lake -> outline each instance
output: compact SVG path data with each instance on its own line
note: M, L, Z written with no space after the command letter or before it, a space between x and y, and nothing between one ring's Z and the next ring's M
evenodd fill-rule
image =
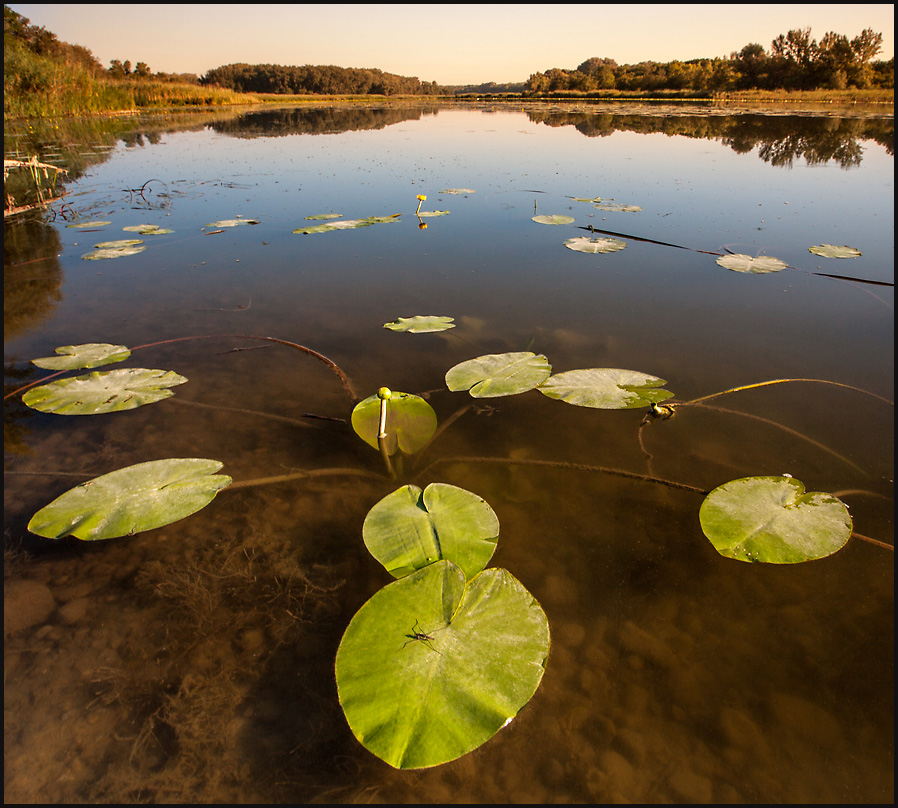
M384 105L279 108L6 126L5 156L38 158L69 170L62 201L5 222L5 798L7 802L224 803L378 802L889 803L894 799L893 354L894 210L893 113L859 108L762 112L694 106L502 104ZM369 509L401 484L458 486L483 498L497 515L501 532L490 566L508 570L543 607L552 643L540 686L512 723L467 756L434 768L396 770L369 752L352 734L339 702L333 662L350 619L391 577L366 549L361 530ZM831 556L800 564L747 564L720 555L702 532L698 513L706 493L734 479L788 475L847 504L856 534ZM107 541L40 538L25 528L34 513L74 486L128 465L169 458L215 458L234 482L203 509L170 525ZM485 399L447 389L446 371L477 356L519 352L545 356L553 373L590 368L628 369L663 379L676 416L653 419L648 408L611 410L569 405L536 391ZM51 375L30 361L85 342L132 348L126 367L171 370L188 379L159 404L93 417L67 417L26 407L18 390ZM384 386L424 398L441 424L434 439L390 480L380 453L354 434L352 406ZM417 316L451 317L454 328L426 333L396 332L384 324ZM781 259L780 272L736 272L717 263L730 254ZM85 260L101 242L138 238L144 251L107 260ZM612 253L582 253L564 244L580 238L622 241ZM371 226L307 233L294 230L382 216ZM819 245L850 246L858 257L832 258L809 251ZM354 396L324 361L285 342L312 349L345 372ZM174 232L142 235L122 228L151 224Z

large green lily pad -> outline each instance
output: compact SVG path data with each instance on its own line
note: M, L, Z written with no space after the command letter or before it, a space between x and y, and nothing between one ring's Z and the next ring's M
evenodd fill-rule
M548 397L560 400L573 405L604 409L630 409L646 407L671 397L674 393L660 388L666 381L641 372L619 369L595 368L566 371L552 376L536 389Z
M153 224L141 224L139 225L135 225L123 227L124 231L136 232L142 235L154 235L169 234L175 232L175 230L163 228L161 226Z
M407 454L414 454L427 444L437 429L437 417L431 406L422 398L415 395L397 391L392 391L387 402L386 433L386 446L388 454L393 455L398 449ZM378 438L380 423L381 399L375 394L358 403L351 414L351 423L354 430L364 441L376 449L380 449Z
M192 458L178 458L146 462L117 470L84 483L66 492L36 513L28 524L28 530L42 537L56 539L71 535L87 541L117 538L160 527L189 516L209 504L218 491L231 483L231 476L215 474L223 466L220 461Z
M717 264L732 271L756 274L763 274L781 271L788 266L783 260L768 256L753 257L743 254L732 254L720 257L716 260Z
M292 231L295 234L313 234L352 229L364 228L375 224L390 223L399 221L400 214L392 214L394 215L380 217L375 216L358 219L350 220L331 221L324 224L298 228Z
M125 360L130 356L130 351L127 346L95 343L88 343L74 346L63 346L55 349L57 357L44 357L32 360L33 365L55 371L97 367Z
M499 533L499 521L493 509L479 496L459 487L442 483L432 483L423 490L413 485L403 486L385 497L372 507L363 524L363 539L371 554L397 579L439 560L446 559L458 565L469 579L484 569L494 553Z
M702 530L720 554L740 561L775 563L798 563L825 557L842 548L852 534L852 521L846 506L833 495L819 492L807 492L800 481L788 476L761 476L733 480L711 491L700 508L699 517Z
M853 247L824 244L810 247L809 251L814 254L824 257L841 259L861 257L861 251Z
M626 242L618 239L610 238L600 238L576 237L565 241L564 246L572 250L587 253L610 253L622 250L627 246Z
M127 410L162 400L174 394L168 388L185 383L187 379L171 371L135 368L101 372L95 371L89 374L56 381L33 388L25 393L22 400L28 406L43 412L65 415L90 415Z
M518 394L537 387L548 379L551 374L551 366L544 355L538 355L531 352L510 352L512 353L484 355L461 363L448 370L445 379L449 391L469 391L471 396L477 398L497 397Z
M340 703L353 734L369 751L397 769L411 769L435 766L458 758L482 745L517 715L538 688L546 666L550 643L548 621L538 602L507 570L486 569L466 584L463 570L448 561L439 561L381 589L359 609L346 630L336 656L335 671Z
M385 323L383 327L398 332L421 333L430 333L442 331L455 327L454 317L430 315L429 316L417 315L409 318L400 317L389 323Z

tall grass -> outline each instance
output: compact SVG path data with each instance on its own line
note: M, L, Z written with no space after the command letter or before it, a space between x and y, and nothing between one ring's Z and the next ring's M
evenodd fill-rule
M117 80L94 74L82 66L40 56L24 48L4 48L4 118L29 117L53 117L154 108L198 106L202 107L254 103L256 97L227 90L145 79Z

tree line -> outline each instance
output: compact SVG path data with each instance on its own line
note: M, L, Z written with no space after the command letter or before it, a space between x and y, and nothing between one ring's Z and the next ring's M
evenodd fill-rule
M524 93L569 92L590 92L606 90L638 91L687 90L702 93L738 90L792 90L870 88L892 89L894 85L894 59L873 62L874 57L881 52L882 34L867 28L851 40L845 35L829 32L818 42L812 37L810 28L792 30L773 39L769 51L757 43L751 43L726 58L700 59L662 63L648 61L632 65L618 65L613 59L594 57L586 60L573 71L556 68L532 74L525 83Z

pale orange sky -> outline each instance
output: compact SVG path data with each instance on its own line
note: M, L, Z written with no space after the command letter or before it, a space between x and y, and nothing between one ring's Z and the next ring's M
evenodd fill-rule
M67 42L87 47L106 67L112 59L146 62L153 71L202 73L228 63L320 64L374 68L441 84L524 82L532 73L557 67L571 70L590 57L609 57L621 64L727 56L752 42L769 49L772 39L793 29L810 27L817 40L830 30L852 38L868 27L883 34L883 50L878 59L894 57L894 4L877 4L301 4L10 4L11 8Z

